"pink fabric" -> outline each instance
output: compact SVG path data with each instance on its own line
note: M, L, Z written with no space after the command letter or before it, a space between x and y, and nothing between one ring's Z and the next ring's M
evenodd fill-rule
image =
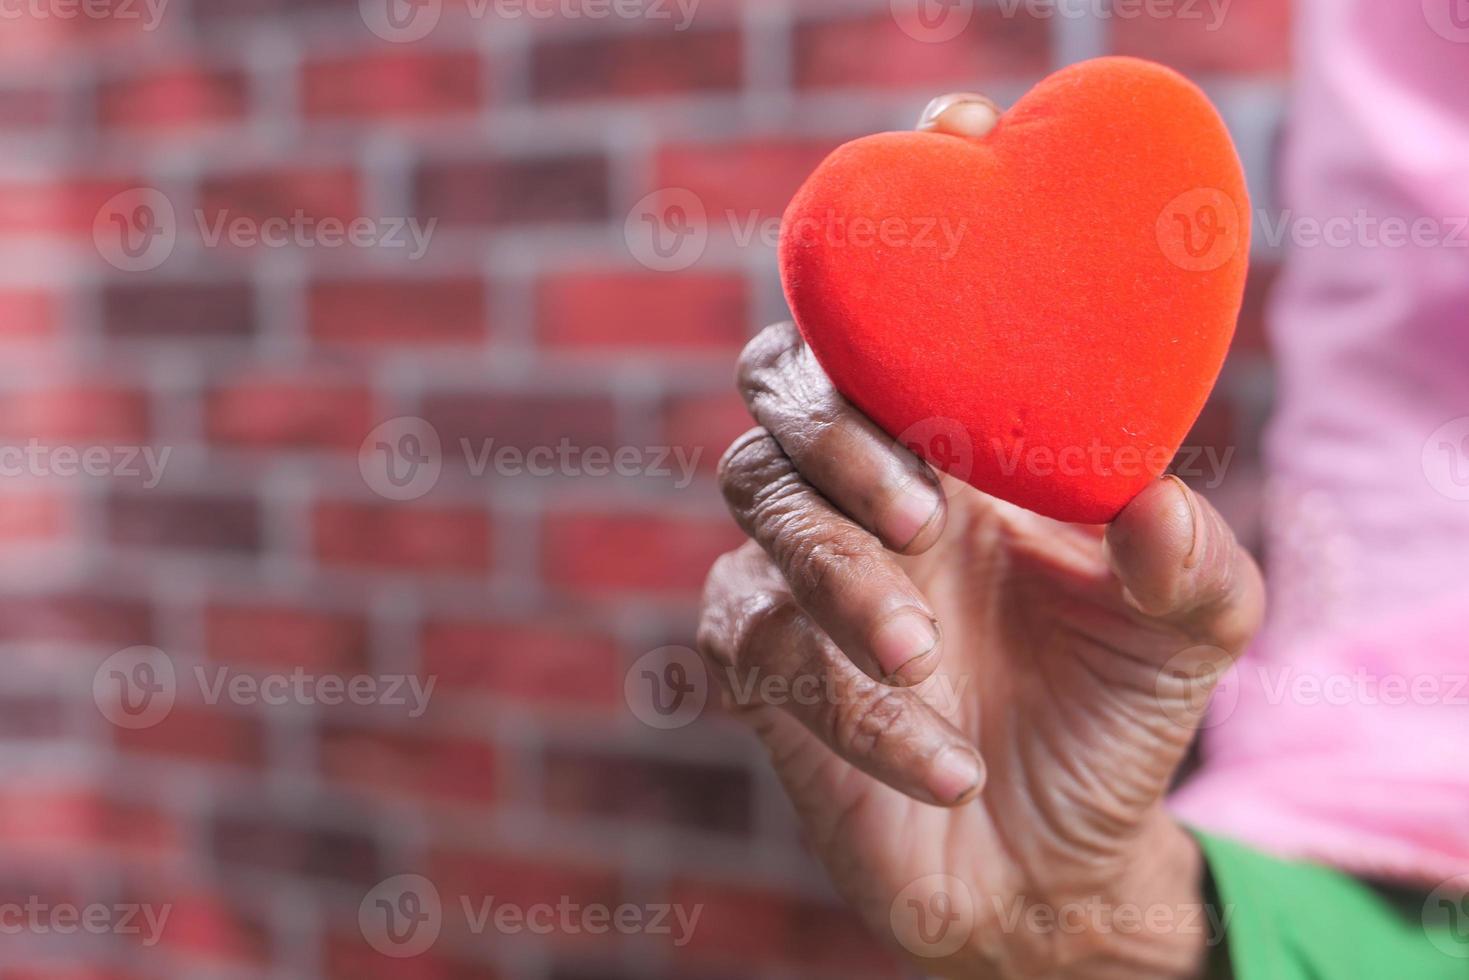
M1358 873L1436 883L1469 870L1469 499L1469 425L1450 424L1469 415L1469 53L1469 1L1384 3L1379 0L1310 0L1298 6L1298 73L1281 197L1288 211L1256 216L1256 236L1286 230L1288 266L1271 319L1282 393L1268 446L1267 543L1272 609L1267 629L1217 697L1205 743L1206 769L1174 797L1175 812L1195 826L1231 835L1283 856L1315 859ZM1425 240L1394 244L1357 216L1423 220ZM1311 221L1354 220L1346 241L1313 242Z

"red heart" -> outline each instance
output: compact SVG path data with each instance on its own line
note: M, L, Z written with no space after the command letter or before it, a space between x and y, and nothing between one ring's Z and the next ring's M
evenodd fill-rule
M1248 261L1249 201L1241 168L1225 126L1200 89L1167 68L1131 58L1104 58L1064 68L1028 92L981 141L931 133L887 133L858 140L836 149L798 192L784 216L780 257L784 288L800 330L839 390L887 431L940 467L989 493L1059 520L1106 523L1168 465L1205 403L1227 353L1242 299Z

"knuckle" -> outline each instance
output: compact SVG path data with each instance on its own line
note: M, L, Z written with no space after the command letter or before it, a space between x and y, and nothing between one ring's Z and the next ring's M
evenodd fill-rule
M778 444L764 427L756 426L736 438L720 459L717 469L717 482L727 502L734 506L750 494L752 485L757 487L760 483L753 478L782 457Z
M834 743L855 754L863 756L877 752L884 743L905 738L908 698L904 692L869 683L861 686L831 714L832 728L830 735Z
M741 389L749 392L763 390L768 387L768 374L800 347L801 342L799 334L789 322L781 322L766 327L747 343L737 359L737 383Z
M857 540L858 535L839 528L832 528L821 532L785 534L777 539L776 561L797 596L810 597L835 587L841 583L869 577L876 561L870 550Z

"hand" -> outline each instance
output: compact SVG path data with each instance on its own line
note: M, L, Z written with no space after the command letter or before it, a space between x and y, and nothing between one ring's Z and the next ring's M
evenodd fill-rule
M707 583L699 643L728 705L757 730L817 852L840 890L878 933L897 939L930 974L957 977L1197 977L1206 960L1199 852L1161 803L1203 713L1208 684L1249 643L1265 604L1260 573L1216 512L1173 477L1157 480L1104 529L1054 523L936 474L838 395L792 325L780 324L761 333L742 354L738 383L758 426L735 442L721 464L721 484L734 516L753 541L718 560ZM992 104L951 100L931 106L923 125L977 136L995 123ZM913 909L948 915L955 929L928 929Z

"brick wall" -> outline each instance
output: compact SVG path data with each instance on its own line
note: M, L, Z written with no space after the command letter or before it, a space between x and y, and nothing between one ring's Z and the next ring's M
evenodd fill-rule
M767 230L804 174L841 138L910 124L929 96L963 86L1011 100L1056 64L1113 50L1158 58L1200 79L1226 112L1264 204L1288 58L1284 0L1234 0L1218 25L1184 16L1044 16L1045 4L982 2L957 39L916 38L885 0L702 0L642 0L428 0L391 22L378 0L36 1L0 17L0 440L14 451L0 487L0 736L0 902L169 910L156 935L109 918L97 935L31 927L1 939L6 977L491 977L527 980L891 977L899 970L830 898L750 740L717 717L665 732L643 723L624 695L627 673L649 650L690 643L697 592L710 559L736 542L711 481L715 460L747 422L730 388L731 358L752 330L783 313ZM1270 388L1261 308L1275 258L1262 250L1236 353L1195 441L1240 450L1220 498L1249 527L1255 442ZM703 909L689 943L647 930L628 935L479 928L459 900ZM374 896L409 913L427 878L443 907L436 941L411 959L384 955ZM697 256L649 251L669 203L692 203L711 219ZM330 220L355 223L367 244L330 245ZM276 218L283 240L254 241Z

